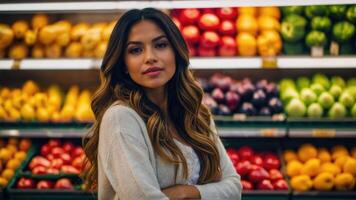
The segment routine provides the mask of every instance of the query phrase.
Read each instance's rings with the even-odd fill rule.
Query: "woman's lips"
[[[156,76],[160,74],[163,69],[159,67],[151,67],[147,69],[142,73],[145,75],[152,76]]]

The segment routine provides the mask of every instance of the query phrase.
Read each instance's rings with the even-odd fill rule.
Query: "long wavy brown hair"
[[[166,86],[168,109],[167,113],[180,137],[194,149],[197,154],[201,164],[200,175],[198,183],[202,184],[218,180],[221,176],[220,159],[218,149],[214,138],[214,134],[210,127],[211,114],[206,106],[202,105],[202,101],[203,91],[194,78],[191,71],[188,69],[189,63],[188,48],[180,32],[170,17],[158,10],[150,8],[140,10],[136,9],[126,12],[118,21],[111,35],[108,47],[104,56],[100,71],[101,84],[95,93],[91,102],[91,106],[95,116],[95,121],[89,133],[90,137],[84,140],[84,148],[87,158],[85,162],[86,169],[83,175],[91,189],[97,189],[98,171],[98,162],[97,158],[98,154],[99,131],[102,118],[105,112],[114,102],[120,100],[135,110],[141,117],[146,124],[149,137],[155,151],[161,158],[174,164],[177,168],[181,163],[183,167],[183,175],[186,179],[188,175],[187,161],[181,151],[175,143],[172,136],[168,130],[168,123],[167,118],[162,110],[147,98],[142,87],[134,82],[125,72],[126,68],[124,60],[124,53],[129,32],[131,27],[142,20],[151,20],[164,31],[175,53],[176,67],[175,73]]]

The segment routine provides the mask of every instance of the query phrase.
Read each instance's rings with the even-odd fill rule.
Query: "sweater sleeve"
[[[216,134],[216,142],[218,147],[220,158],[220,162],[222,173],[222,179],[218,182],[210,183],[202,185],[196,185],[196,186],[200,193],[202,200],[212,200],[216,199],[223,200],[241,200],[242,185],[241,187],[240,176],[236,172],[230,159],[227,154],[225,149],[219,137]],[[216,133],[215,123],[212,119],[211,126],[212,130]]]
[[[145,140],[143,131],[138,118],[133,111],[126,107],[122,106],[113,106],[106,111],[104,115],[100,126],[100,130],[98,154],[98,161],[103,167],[103,172],[109,181],[118,198],[123,200],[136,199],[148,199],[167,200],[168,198],[162,193],[153,167],[150,160],[149,147]]]

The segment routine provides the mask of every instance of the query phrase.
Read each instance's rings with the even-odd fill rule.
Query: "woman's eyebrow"
[[[127,46],[131,45],[129,44],[140,45],[144,43],[140,41],[129,41],[126,46]],[[154,42],[157,41],[163,38],[167,38],[166,37],[165,35],[161,35],[151,40]]]

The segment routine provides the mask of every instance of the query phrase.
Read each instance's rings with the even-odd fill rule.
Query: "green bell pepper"
[[[309,47],[324,46],[327,42],[327,38],[324,32],[314,30],[310,32],[306,35],[305,42]]]
[[[351,23],[347,21],[343,21],[336,23],[333,27],[332,31],[332,35],[335,40],[340,43],[345,43],[349,41],[354,35],[355,33],[355,26]]]
[[[302,15],[304,12],[304,7],[302,6],[283,6],[285,7],[281,7],[282,12],[283,16],[289,16],[287,15],[293,14]]]
[[[325,5],[314,5],[310,6],[307,6],[305,9],[305,15],[310,19],[316,16],[327,16],[329,11],[327,6]]]
[[[356,5],[352,5],[354,6],[349,7],[347,10],[346,16],[349,21],[353,23],[356,23]]]
[[[329,13],[331,18],[335,20],[340,20],[344,19],[346,15],[347,7],[346,5],[333,5],[329,6]]]
[[[317,30],[321,31],[326,32],[330,31],[331,27],[331,21],[328,17],[316,16],[317,17],[313,17],[311,23],[311,27],[313,30]]]

